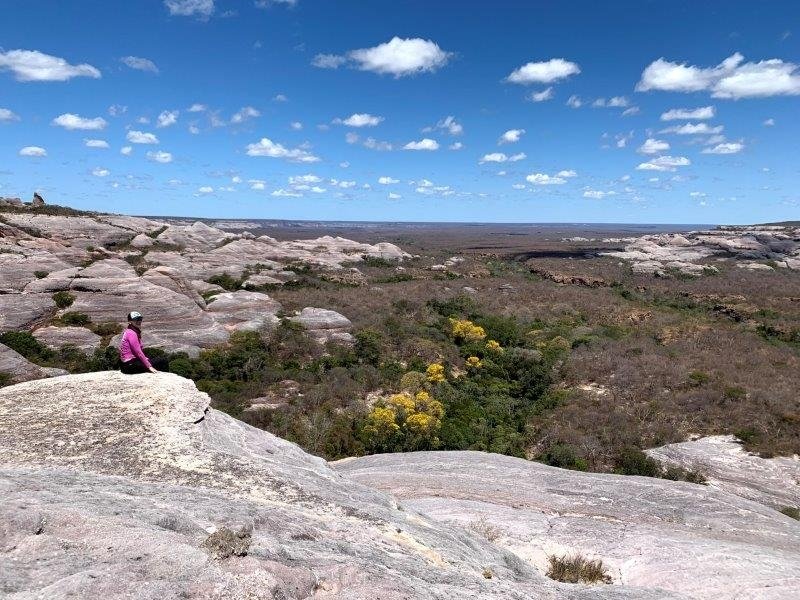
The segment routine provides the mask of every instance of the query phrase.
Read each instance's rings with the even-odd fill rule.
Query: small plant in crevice
[[[571,555],[557,556],[553,555],[548,557],[549,565],[546,575],[552,579],[565,583],[584,583],[588,584],[599,583],[610,584],[612,580],[605,567],[600,559],[590,559],[578,554],[569,554]]]

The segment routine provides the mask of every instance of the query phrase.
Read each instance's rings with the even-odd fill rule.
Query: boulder
[[[28,328],[54,314],[57,307],[49,294],[0,294],[0,333]]]
[[[10,382],[21,382],[68,374],[67,371],[53,368],[41,367],[29,361],[24,357],[12,349],[0,343],[0,373],[10,376]],[[9,421],[3,421],[5,427],[9,427]],[[2,540],[0,537],[0,546],[2,546]],[[0,533],[3,531],[0,525]]]
[[[568,471],[517,458],[476,452],[420,452],[404,454],[383,454],[341,461],[333,465],[343,474],[362,483],[396,495],[406,508],[421,512],[434,519],[481,532],[543,571],[549,555],[578,553],[589,558],[600,558],[608,568],[615,584],[666,589],[683,597],[724,600],[736,598],[794,599],[800,595],[800,523],[764,505],[712,487],[660,479]]]
[[[240,290],[233,292],[226,292],[215,295],[210,298],[207,310],[215,321],[230,330],[259,331],[270,331],[275,329],[279,323],[278,313],[282,305],[265,294],[257,292]]]
[[[334,472],[322,459],[308,455],[298,447],[210,408],[208,395],[198,392],[192,382],[170,374],[125,375],[106,371],[31,382],[0,390],[0,449],[0,492],[0,545],[3,592],[11,598],[151,599],[176,598],[321,598],[357,600],[434,600],[622,599],[639,600],[676,597],[667,592],[616,586],[587,587],[553,583],[513,554],[464,529],[435,521],[388,496]]]
[[[145,234],[137,234],[130,242],[130,246],[134,248],[141,249],[148,248],[152,246],[156,243],[154,239]]]
[[[32,207],[41,207],[46,205],[45,201],[41,195],[37,192],[34,192],[31,204]]]
[[[345,316],[335,311],[325,309],[306,307],[298,315],[289,318],[290,320],[302,325],[312,339],[321,344],[330,342],[351,344],[354,340],[350,332],[353,324]]]
[[[64,346],[73,346],[89,354],[100,347],[101,340],[100,336],[85,328],[81,327],[59,327],[49,326],[33,330],[33,336],[51,349],[58,349]]]

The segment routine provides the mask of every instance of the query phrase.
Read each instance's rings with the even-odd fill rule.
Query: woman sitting
[[[134,374],[150,372],[158,373],[142,350],[141,341],[141,327],[143,318],[140,313],[135,311],[128,314],[128,325],[123,334],[119,349],[121,362],[120,370],[126,374]]]

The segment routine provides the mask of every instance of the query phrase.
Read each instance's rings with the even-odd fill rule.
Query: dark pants
[[[121,372],[125,374],[137,374],[150,372],[147,368],[137,357],[127,362],[122,362],[120,366]],[[168,371],[168,365],[165,360],[159,359],[149,359],[153,367],[160,371]]]

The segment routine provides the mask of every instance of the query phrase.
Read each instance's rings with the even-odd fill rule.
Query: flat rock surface
[[[54,349],[58,349],[66,345],[73,346],[89,354],[100,347],[101,337],[88,329],[81,327],[62,327],[48,326],[33,331],[33,336],[38,340],[50,348]]]
[[[648,455],[663,463],[701,472],[708,480],[709,486],[743,497],[776,509],[800,507],[800,459],[796,457],[779,457],[767,459],[746,452],[734,436],[710,436],[693,441],[672,444],[646,451]]]
[[[49,294],[0,294],[0,333],[27,328],[56,310],[56,305]]]
[[[348,343],[353,339],[349,332],[352,327],[351,321],[338,312],[326,309],[306,307],[297,315],[289,319],[304,327],[311,337],[321,344],[331,341]]]
[[[21,355],[7,346],[0,344],[0,373],[4,373],[11,376],[11,382],[22,382],[60,375],[64,375],[68,372],[59,369],[47,368],[41,367],[29,361]],[[1,421],[4,427],[8,427],[8,421]]]
[[[110,598],[164,599],[327,598],[362,600],[438,599],[640,599],[677,597],[664,592],[613,586],[568,586],[550,581],[511,553],[457,527],[441,524],[404,506],[402,510],[391,496],[355,482],[291,444],[207,407],[210,400],[189,381],[170,374],[128,376],[109,371],[26,383],[0,390],[0,421],[11,426],[0,429],[0,494],[0,590],[8,599],[59,598],[105,599]],[[245,555],[214,559],[203,546],[209,535],[225,527],[251,537]]]
[[[475,452],[421,452],[408,454],[387,454],[339,461],[334,468],[360,482],[394,494],[403,505],[435,519],[485,531],[490,527],[498,537],[495,543],[516,553],[543,570],[549,554],[578,553],[604,561],[616,583],[651,588],[663,588],[696,599],[792,599],[800,596],[800,522],[750,500],[706,486],[649,478],[573,472],[511,457]]]

